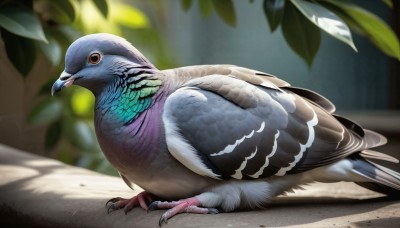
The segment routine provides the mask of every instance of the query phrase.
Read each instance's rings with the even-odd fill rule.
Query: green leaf
[[[93,129],[90,126],[87,122],[81,120],[77,120],[73,119],[75,120],[69,121],[64,123],[64,127],[66,128],[66,134],[68,138],[71,143],[77,146],[81,149],[91,151],[95,148],[96,148],[96,143],[97,143]]]
[[[63,106],[60,100],[57,99],[52,97],[49,97],[41,102],[33,108],[31,112],[28,117],[28,122],[35,125],[48,124],[57,120],[61,117],[63,110]]]
[[[108,4],[106,0],[93,0],[93,2],[99,10],[104,17],[105,18],[107,18],[108,14]]]
[[[267,18],[271,32],[274,32],[280,24],[282,20],[284,11],[285,1],[286,0],[264,0],[263,6],[264,12]]]
[[[76,88],[76,89],[72,95],[71,100],[71,107],[73,112],[77,115],[83,117],[91,117],[93,113],[94,96],[93,95],[89,90],[82,88]]]
[[[203,17],[207,17],[211,14],[213,7],[212,1],[210,0],[199,0],[199,2],[200,12]]]
[[[45,139],[45,149],[48,150],[53,149],[56,144],[57,144],[61,137],[62,130],[62,126],[61,121],[58,121],[51,123],[46,132]]]
[[[181,0],[181,5],[182,9],[186,12],[191,8],[192,4],[192,0]]]
[[[7,55],[9,59],[16,69],[24,76],[28,74],[32,68],[35,62],[36,56],[36,49],[33,40],[24,38],[13,34],[6,31],[2,31],[2,38],[4,42]]]
[[[118,24],[126,26],[132,28],[145,28],[149,26],[149,22],[148,19],[144,13],[139,10],[138,9],[126,4],[120,3],[115,3],[111,9],[110,16],[110,20]]]
[[[388,55],[397,59],[400,61],[400,45],[399,40],[396,35],[393,31],[385,22],[375,15],[368,11],[353,4],[346,2],[330,0],[324,0],[328,3],[336,7],[344,13],[347,17],[353,21],[358,27],[370,40],[374,44],[383,52]]]
[[[57,11],[53,13],[60,14],[65,14],[70,22],[72,22],[75,20],[76,12],[75,14],[75,9],[71,3],[70,0],[61,0],[53,1],[55,0],[50,0],[49,2],[53,8],[54,9]]]
[[[234,6],[232,0],[212,0],[213,5],[219,17],[226,23],[231,26],[236,26],[236,18]]]
[[[62,54],[62,50],[61,46],[57,40],[53,37],[48,34],[47,35],[48,41],[47,43],[43,42],[39,42],[39,46],[46,57],[50,62],[53,66],[57,66],[61,62]]]
[[[356,51],[357,51],[352,38],[351,32],[349,28],[345,22],[339,17],[331,11],[325,8],[320,5],[315,3],[302,0],[290,0],[304,16],[321,29],[328,33],[328,34],[352,47]]]
[[[80,37],[81,35],[78,31],[71,27],[70,26],[60,25],[61,26],[57,26],[55,35],[61,43],[67,43],[68,45]]]
[[[382,0],[388,7],[393,8],[393,4],[392,0]]]
[[[23,7],[11,6],[7,6],[9,7],[0,8],[0,26],[6,30],[14,34],[24,37],[28,38],[42,41],[47,42],[43,30],[42,26],[39,20],[33,12]]]
[[[319,48],[320,44],[320,30],[300,13],[292,4],[286,4],[285,9],[285,14],[283,18],[282,25],[282,31],[285,39],[288,44],[299,56],[303,58],[310,68],[315,56]]]

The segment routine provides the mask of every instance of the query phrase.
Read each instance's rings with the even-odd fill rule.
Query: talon
[[[107,201],[105,205],[106,209],[107,208],[109,203],[114,203],[118,201],[119,201],[118,197],[114,198],[113,198]]]
[[[208,214],[219,214],[219,210],[218,210],[215,208],[208,208]]]
[[[107,212],[109,215],[111,211],[112,212],[116,210],[115,204],[112,204],[108,207]]]
[[[158,203],[159,205],[160,201],[153,201],[148,207],[147,212],[148,212],[158,209]]]
[[[152,196],[150,193],[146,192],[142,192],[137,195],[129,199],[125,199],[120,197],[116,197],[111,199],[107,201],[105,205],[107,209],[107,213],[114,211],[112,210],[116,210],[124,208],[124,210],[125,214],[126,214],[135,207],[138,206],[146,210],[148,209],[147,205],[146,200],[152,201]]]
[[[167,224],[168,223],[168,219],[166,217],[164,213],[160,218],[159,221],[159,226],[161,227],[163,223]]]

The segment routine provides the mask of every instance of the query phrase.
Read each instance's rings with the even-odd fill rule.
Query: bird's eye
[[[100,53],[95,52],[95,53],[90,54],[89,59],[88,57],[88,62],[92,64],[96,64],[100,62],[101,58],[101,57]]]

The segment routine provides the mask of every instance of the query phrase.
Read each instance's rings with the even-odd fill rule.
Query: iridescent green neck
[[[130,83],[123,80],[118,81],[114,86],[114,92],[113,88],[109,88],[106,92],[105,97],[99,103],[99,107],[103,109],[105,113],[110,113],[112,118],[116,118],[125,125],[132,123],[138,116],[141,113],[150,107],[153,101],[153,97],[161,87],[162,81],[158,79],[144,79],[136,82]]]

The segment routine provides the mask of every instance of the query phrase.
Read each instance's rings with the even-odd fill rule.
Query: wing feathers
[[[364,129],[352,121],[337,115],[332,115],[336,107],[324,97],[312,91],[300,88],[292,87],[286,82],[268,74],[248,69],[230,65],[209,65],[180,68],[168,72],[168,77],[174,77],[181,83],[179,88],[168,97],[162,119],[174,120],[176,130],[180,136],[179,140],[166,129],[167,144],[169,148],[178,141],[185,142],[187,147],[169,149],[171,154],[187,167],[197,173],[215,178],[224,178],[229,176],[236,179],[251,178],[263,178],[275,175],[282,175],[300,172],[335,162],[353,153],[375,146],[383,144],[387,141],[383,136]],[[383,159],[394,160],[387,157],[379,156]],[[183,150],[190,146],[190,151]],[[372,155],[365,152],[366,157]],[[181,143],[177,145],[186,145]]]
[[[285,87],[285,89],[295,93],[302,97],[306,98],[320,106],[326,110],[331,113],[334,113],[336,109],[335,105],[326,98],[319,94],[313,91],[307,89],[296,87]]]

